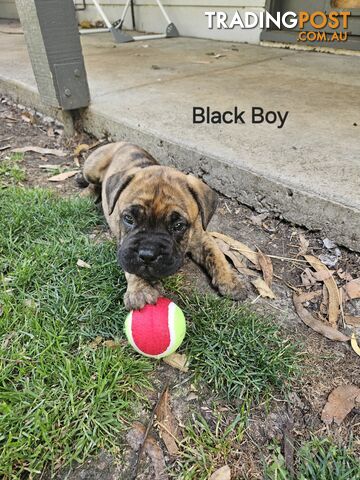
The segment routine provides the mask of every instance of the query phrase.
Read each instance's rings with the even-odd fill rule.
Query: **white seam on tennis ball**
[[[166,356],[167,353],[172,349],[175,339],[175,311],[177,307],[175,303],[174,302],[170,302],[168,306],[168,325],[170,336],[170,340],[169,345],[165,352],[162,353],[162,356]]]

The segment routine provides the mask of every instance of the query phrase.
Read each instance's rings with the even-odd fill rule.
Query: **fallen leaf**
[[[169,478],[165,472],[166,470],[166,466],[163,453],[155,438],[149,433],[144,444],[144,450],[151,460],[154,470],[155,480],[166,480]],[[132,427],[127,434],[126,438],[129,444],[133,450],[137,451],[141,447],[146,431],[145,427],[139,422],[135,422]]]
[[[11,150],[12,152],[17,153],[25,153],[30,151],[44,155],[52,155],[60,157],[64,157],[67,155],[64,151],[56,149],[51,149],[33,146],[24,146],[26,147],[16,148]]]
[[[174,368],[186,373],[189,369],[188,364],[188,359],[186,355],[184,354],[174,353],[162,359],[166,364],[167,364]]]
[[[216,232],[210,232],[210,235],[215,238],[219,238],[229,245],[230,248],[239,252],[243,255],[254,264],[256,268],[260,270],[260,267],[258,259],[258,254],[250,248],[244,244],[226,235]]]
[[[317,291],[305,292],[298,295],[298,300],[301,304],[302,303],[313,300],[315,298],[317,298],[321,296],[322,291],[320,290],[315,290]]]
[[[330,277],[326,278],[323,280],[327,288],[329,295],[328,316],[329,322],[332,327],[337,328],[337,321],[340,311],[340,294],[335,280],[331,274]],[[313,268],[318,272],[329,272],[328,268],[317,258],[313,256],[309,255],[304,255],[304,257]]]
[[[313,285],[315,285],[316,281],[314,277],[312,276],[312,272],[310,268],[305,268],[305,270],[300,273],[301,282],[304,286],[305,287],[310,287]]]
[[[224,466],[218,469],[210,476],[209,480],[231,480],[231,471],[229,466],[227,465]]]
[[[190,401],[199,399],[198,398],[198,395],[197,395],[193,392],[192,392],[186,397],[186,401]]]
[[[257,276],[257,274],[253,271],[248,268],[243,261],[239,252],[230,249],[230,247],[227,243],[222,240],[217,238],[215,240],[217,244],[225,256],[229,258],[233,264],[236,269],[241,273],[245,275],[252,276]]]
[[[89,347],[93,349],[96,349],[101,342],[103,341],[103,337],[99,336],[96,336],[96,338],[88,344]]]
[[[77,262],[77,266],[81,267],[79,268],[84,268],[91,269],[91,266],[87,263],[84,261],[80,259],[78,259]]]
[[[74,176],[78,173],[78,170],[74,170],[72,171],[64,172],[54,176],[48,178],[48,181],[55,182],[60,182],[65,180]]]
[[[309,240],[307,240],[304,234],[300,233],[299,236],[300,245],[300,249],[298,255],[304,255],[306,254],[309,247]]]
[[[323,422],[329,425],[334,422],[339,426],[354,407],[356,402],[360,400],[360,389],[354,385],[350,384],[340,386],[334,389],[330,394],[322,412],[321,418]]]
[[[106,340],[102,343],[102,347],[103,346],[107,348],[115,349],[120,347],[120,342],[115,340]]]
[[[170,455],[174,456],[178,454],[179,450],[178,446],[179,438],[179,428],[178,423],[171,411],[170,406],[170,399],[169,388],[166,388],[155,411],[157,422],[160,429],[161,437]]]
[[[356,327],[360,327],[360,317],[357,317],[349,315],[345,315],[345,322],[349,325]]]
[[[329,270],[322,270],[320,271],[316,271],[312,273],[312,274],[316,281],[321,282],[323,282],[333,276],[333,272]]]
[[[80,22],[80,28],[85,29],[89,29],[93,28],[93,24],[88,20],[84,20]]]
[[[315,331],[321,334],[327,338],[331,340],[338,341],[346,341],[350,340],[350,338],[329,325],[317,319],[310,314],[303,306],[300,300],[298,295],[294,292],[293,299],[294,305],[298,315],[304,323]]]
[[[354,279],[353,278],[351,274],[347,272],[345,272],[341,269],[338,269],[337,272],[337,276],[338,274],[339,278],[348,282],[349,282]]]
[[[265,254],[259,250],[258,253],[258,258],[259,264],[263,273],[264,280],[268,287],[271,287],[272,282],[273,278],[273,267],[271,259]]]
[[[35,122],[36,124],[36,120],[35,118],[30,112],[24,111],[21,115],[22,120],[28,123],[34,124]]]
[[[355,334],[353,333],[351,337],[351,345],[356,354],[360,356],[360,348],[357,342],[357,340]]]
[[[8,149],[11,148],[11,145],[3,145],[5,146],[0,146],[0,151],[3,151]]]
[[[270,288],[261,277],[260,279],[260,277],[255,280],[250,281],[256,288],[261,296],[266,298],[275,299],[276,297],[272,290]]]
[[[301,275],[302,284],[305,286],[311,286],[315,284],[316,283],[316,279],[314,278],[313,273],[310,268],[306,268],[301,274],[300,277]]]
[[[344,288],[347,295],[350,299],[353,299],[360,298],[360,278],[356,278],[358,279],[354,279],[346,284]]]
[[[76,156],[80,155],[83,151],[88,151],[90,147],[89,146],[88,144],[79,144],[74,150],[73,154]]]

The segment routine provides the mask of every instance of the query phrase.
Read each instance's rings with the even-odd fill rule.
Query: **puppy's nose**
[[[155,249],[148,247],[146,248],[141,248],[138,253],[139,258],[145,263],[150,263],[154,261],[157,257],[157,253],[156,253]]]

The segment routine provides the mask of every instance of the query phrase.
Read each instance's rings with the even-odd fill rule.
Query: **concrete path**
[[[139,42],[115,46],[108,35],[81,37],[93,103],[84,118],[84,128],[97,135],[109,132],[114,139],[127,139],[138,143],[146,148],[161,161],[198,174],[220,192],[257,209],[274,211],[284,218],[312,229],[320,229],[336,242],[360,251],[360,56],[345,56],[287,50],[186,38]],[[32,104],[41,109],[35,82],[22,35],[0,34],[0,91],[12,95],[23,103]],[[222,111],[238,108],[246,124],[193,124],[193,106]],[[278,116],[274,124],[252,124],[252,107],[260,107],[266,111],[280,112],[283,118],[288,113],[282,129]]]

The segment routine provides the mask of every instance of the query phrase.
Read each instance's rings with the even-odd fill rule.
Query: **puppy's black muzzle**
[[[184,256],[176,243],[168,233],[162,232],[156,233],[141,232],[137,233],[131,233],[125,237],[118,250],[118,261],[120,265],[126,272],[135,274],[147,280],[156,280],[174,274],[181,266],[184,260]]]

